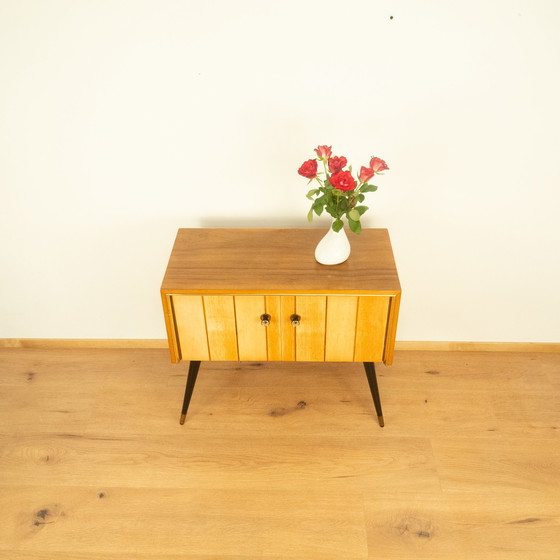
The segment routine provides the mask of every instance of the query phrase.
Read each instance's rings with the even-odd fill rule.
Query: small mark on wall
[[[439,371],[435,370],[429,370],[425,371],[425,373],[431,375],[439,375],[440,373]]]

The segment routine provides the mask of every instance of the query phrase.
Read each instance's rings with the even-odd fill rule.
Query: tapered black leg
[[[189,405],[193,392],[197,377],[201,362],[199,361],[191,361],[189,367],[182,410],[180,421],[180,424],[183,425],[185,421],[187,412]]]
[[[364,365],[367,377],[374,403],[380,427],[384,427],[384,422],[379,391],[376,377],[375,366],[373,362],[364,362]]]

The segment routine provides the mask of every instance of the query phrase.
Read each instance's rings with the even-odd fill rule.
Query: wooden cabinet
[[[320,265],[314,259],[314,248],[325,231],[315,229],[180,229],[177,235],[162,286],[161,292],[172,361],[285,361],[382,362],[392,364],[400,297],[400,286],[387,230],[367,229],[351,237],[352,253],[347,262],[333,266]]]

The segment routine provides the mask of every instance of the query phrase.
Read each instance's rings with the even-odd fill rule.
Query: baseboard
[[[407,351],[463,351],[474,352],[478,351],[499,352],[530,352],[553,353],[560,353],[560,343],[509,342],[488,342],[466,341],[396,341],[396,350]]]
[[[70,349],[74,348],[109,349],[153,349],[168,348],[167,340],[163,339],[70,339],[48,338],[25,338],[23,339],[0,339],[0,348],[53,348]]]
[[[51,348],[70,349],[75,348],[104,349],[168,349],[166,339],[75,339],[41,338],[0,338],[0,348]],[[560,343],[509,342],[443,341],[396,341],[396,351],[458,351],[519,352],[560,353]]]

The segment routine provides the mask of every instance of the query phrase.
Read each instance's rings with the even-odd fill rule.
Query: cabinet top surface
[[[179,229],[161,288],[164,293],[381,293],[400,293],[400,285],[387,229],[365,229],[358,235],[348,233],[352,249],[350,257],[345,263],[331,266],[321,265],[314,260],[314,249],[327,230],[311,228],[306,229],[208,228]]]

